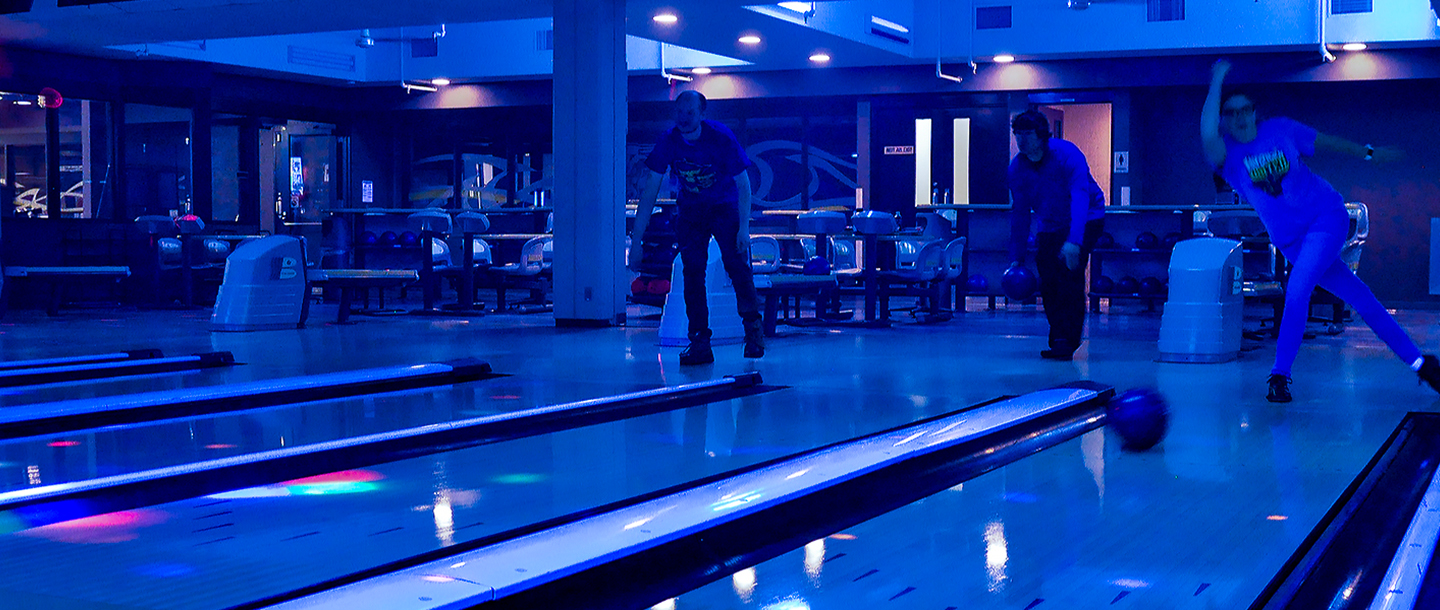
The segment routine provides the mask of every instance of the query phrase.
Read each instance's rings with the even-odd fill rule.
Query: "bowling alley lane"
[[[365,570],[690,481],[966,406],[941,399],[917,402],[910,397],[842,391],[783,391],[414,459],[28,529],[10,519],[11,532],[0,537],[0,556],[29,558],[0,573],[0,595],[30,608],[219,608],[270,597]]]

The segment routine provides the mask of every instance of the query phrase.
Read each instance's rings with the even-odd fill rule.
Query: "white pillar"
[[[559,326],[604,326],[624,322],[625,305],[624,241],[625,229],[625,142],[628,123],[624,0],[554,0],[554,96],[553,100],[554,204],[554,315]]]

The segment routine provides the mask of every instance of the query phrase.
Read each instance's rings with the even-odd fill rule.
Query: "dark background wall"
[[[1408,153],[1403,161],[1380,164],[1323,152],[1308,161],[1309,166],[1349,200],[1363,202],[1370,208],[1371,232],[1361,258],[1359,274],[1386,303],[1409,303],[1434,300],[1428,293],[1430,218],[1440,216],[1440,144],[1434,136],[1440,132],[1440,80],[1423,80],[1251,85],[1262,117],[1287,116],[1323,132],[1358,142],[1399,147]],[[1206,93],[1202,87],[1175,87],[1135,89],[1133,133],[1148,159],[1140,167],[1140,179],[1146,184],[1144,203],[1168,205],[1212,202],[1215,190],[1199,141],[1199,111]]]

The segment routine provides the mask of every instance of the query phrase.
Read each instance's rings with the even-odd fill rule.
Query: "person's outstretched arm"
[[[637,271],[642,257],[643,243],[643,237],[654,209],[659,191],[664,175],[651,170],[639,201],[631,234],[631,245],[627,259],[627,268],[633,271]]]
[[[1317,132],[1314,143],[1315,149],[1337,153],[1378,162],[1396,161],[1404,158],[1404,151],[1398,148],[1385,146],[1377,147],[1358,143],[1333,135]]]
[[[1201,134],[1205,155],[1212,168],[1220,166],[1224,161],[1226,153],[1224,141],[1221,136],[1219,129],[1221,96],[1221,91],[1224,79],[1231,68],[1231,64],[1226,60],[1220,59],[1212,66],[1212,79],[1207,97],[1202,108],[1201,121]]]

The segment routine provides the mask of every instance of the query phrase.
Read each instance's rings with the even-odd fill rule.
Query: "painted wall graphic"
[[[806,189],[805,174],[809,175],[808,191],[811,209],[834,206],[854,207],[857,182],[857,165],[853,159],[846,159],[816,146],[809,148],[809,168],[802,166],[801,143],[792,141],[780,140],[769,140],[750,145],[746,150],[753,164],[751,171],[755,207],[767,209],[802,209],[802,190]]]

